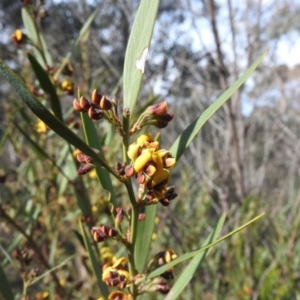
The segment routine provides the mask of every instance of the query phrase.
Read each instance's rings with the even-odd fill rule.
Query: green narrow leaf
[[[97,15],[99,11],[100,7],[98,7],[89,17],[84,24],[80,30],[79,34],[77,38],[74,43],[74,46],[77,46],[81,39],[82,39],[89,28]]]
[[[38,46],[39,42],[38,33],[35,21],[32,16],[27,7],[25,6],[23,6],[21,10],[22,20],[27,32],[27,35],[31,41],[35,46]]]
[[[29,53],[28,52],[27,56],[35,73],[36,77],[39,82],[41,87],[45,92],[49,94],[50,98],[51,108],[54,114],[58,119],[63,120],[62,111],[60,103],[60,100],[57,95],[55,86],[54,86],[49,77],[49,76],[39,63],[35,58],[34,56]]]
[[[190,263],[188,265],[185,269],[180,275],[173,286],[172,287],[170,291],[167,295],[165,299],[166,300],[173,300],[178,299],[178,298],[180,294],[184,289],[193,277],[194,274],[197,269],[205,257],[208,252],[211,248],[210,248],[194,256]],[[218,221],[216,226],[214,230],[213,231],[204,242],[202,246],[204,247],[215,241],[219,235],[221,231],[226,218],[226,214],[223,214]]]
[[[39,34],[40,42],[41,42],[41,46],[46,62],[48,66],[53,66],[53,62],[52,57],[48,49],[47,45],[43,36],[40,32]]]
[[[23,23],[26,29],[27,33],[27,34],[33,45],[34,56],[35,56],[37,60],[43,68],[46,68],[46,64],[47,64],[52,67],[52,59],[44,39],[42,35],[38,30],[38,27],[34,18],[27,6],[23,6],[21,11]]]
[[[196,119],[181,133],[173,144],[170,150],[172,154],[176,159],[177,162],[181,156],[199,131],[208,120],[232,95],[246,80],[253,72],[261,62],[267,53],[265,53],[260,57],[259,57],[241,77],[228,89]]]
[[[159,0],[142,0],[138,9],[131,32],[128,43],[125,56],[123,81],[124,99],[124,106],[129,108],[132,116],[139,92],[143,75],[143,60],[149,49],[159,4]]]
[[[49,112],[49,110],[36,99],[28,90],[23,84],[20,78],[9,69],[1,59],[0,62],[0,72],[9,83],[10,83],[14,90],[20,97],[23,101],[33,112],[38,117],[45,123],[55,132],[64,139],[75,147],[79,149],[84,153],[89,156],[94,160],[94,163],[105,168],[110,171],[113,175],[117,176],[113,170],[109,166],[105,161],[105,160],[98,155],[71,130],[63,123]]]
[[[265,213],[263,213],[258,216],[254,218],[250,221],[234,230],[223,237],[212,243],[202,248],[192,251],[181,256],[167,264],[166,264],[150,273],[150,274],[146,277],[150,279],[158,276],[163,273],[170,268],[186,260],[191,258],[200,253],[214,246],[227,238],[231,236],[250,225],[262,217]]]
[[[80,226],[81,232],[84,242],[85,248],[88,253],[89,259],[90,260],[93,271],[94,274],[97,280],[98,285],[102,294],[105,298],[106,299],[109,293],[106,285],[102,280],[102,271],[100,267],[93,249],[92,248],[84,228],[82,222],[80,222]]]
[[[73,51],[84,36],[87,31],[91,25],[93,21],[97,15],[99,11],[100,7],[98,7],[89,17],[86,21],[81,29],[77,38],[74,42],[71,48],[71,51],[69,51],[62,61],[59,68],[56,72],[54,76],[54,78],[58,78],[63,69],[70,59],[72,52]]]
[[[3,267],[0,264],[0,292],[3,296],[3,299],[10,300],[14,300],[15,297],[10,285],[10,284],[5,274]],[[7,260],[12,264],[15,269],[17,269],[17,268],[14,264],[10,256],[4,248],[3,248],[0,243],[0,249],[3,253]]]
[[[14,295],[11,288],[6,276],[4,272],[4,271],[0,265],[0,291],[3,296],[3,299],[12,300],[14,300]]]
[[[150,250],[150,246],[154,227],[154,221],[156,213],[156,205],[153,205],[146,207],[145,211],[146,217],[144,221],[140,222],[138,222],[137,227],[137,237],[136,242],[134,246],[134,259],[137,271],[141,273],[144,271],[148,258]]]
[[[86,143],[91,147],[99,150],[102,155],[103,155],[102,146],[99,139],[95,126],[93,122],[86,114],[82,113],[81,114],[81,119],[82,121],[85,138]],[[110,201],[115,205],[116,203],[115,194],[114,190],[110,176],[106,169],[100,168],[96,168],[96,171],[98,179],[100,183],[104,189],[110,192]]]

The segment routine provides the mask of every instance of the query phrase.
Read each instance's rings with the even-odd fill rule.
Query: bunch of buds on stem
[[[22,248],[21,250],[18,248],[17,248],[12,252],[12,256],[18,260],[20,262],[21,266],[27,266],[31,263],[32,259],[32,254],[30,250],[26,247]]]
[[[99,227],[92,227],[91,232],[93,236],[95,242],[102,242],[106,240],[107,238],[111,237],[115,237],[118,235],[118,231],[117,230],[106,225],[103,225]]]
[[[142,134],[137,140],[129,146],[127,154],[132,163],[125,168],[125,173],[127,177],[135,176],[139,184],[139,188],[138,203],[146,205],[155,204],[160,201],[164,205],[168,205],[170,201],[174,199],[177,195],[174,187],[168,187],[168,184],[170,176],[170,170],[175,166],[175,158],[173,158],[170,152],[164,149],[159,149],[159,142],[154,140],[151,134]]]
[[[161,278],[154,278],[150,283],[143,285],[140,286],[140,291],[138,291],[142,294],[143,293],[148,293],[159,292],[162,294],[167,294],[170,290],[170,288],[168,284],[165,279]]]
[[[77,161],[81,163],[81,165],[77,171],[78,174],[80,175],[84,175],[88,173],[94,169],[95,165],[93,164],[93,160],[78,149],[75,151],[74,152],[74,156],[76,156]],[[95,152],[100,153],[99,150],[95,149],[93,149]]]
[[[91,101],[83,96],[81,96],[79,100],[75,98],[73,101],[73,106],[76,111],[84,113],[88,113],[88,115],[92,120],[96,121],[101,119],[105,119],[114,126],[121,136],[123,136],[123,130],[121,122],[119,116],[118,118],[117,104],[115,100],[109,100],[105,95],[101,96],[95,89],[92,94]]]
[[[158,128],[165,128],[172,119],[173,119],[174,115],[173,113],[167,113],[168,107],[167,103],[168,102],[164,101],[163,102],[149,106],[140,116],[137,121],[134,125],[130,130],[130,134],[132,134],[139,130],[143,127],[147,125],[152,125]]]

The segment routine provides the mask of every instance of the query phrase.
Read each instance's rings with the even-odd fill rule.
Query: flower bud
[[[135,173],[134,169],[131,165],[127,165],[125,168],[125,173],[126,177],[130,177],[134,176]]]
[[[157,116],[161,116],[166,114],[168,107],[167,103],[168,102],[164,101],[163,102],[149,106],[146,110],[146,113]]]
[[[146,178],[145,174],[141,173],[138,173],[137,176],[137,180],[139,184],[144,184],[146,180]]]
[[[77,171],[78,174],[80,175],[84,175],[90,172],[94,167],[94,165],[92,164],[83,164],[85,165],[80,166],[78,170]]]
[[[108,236],[110,237],[114,237],[118,235],[118,233],[116,229],[112,228],[111,227],[108,231]]]
[[[140,213],[138,217],[138,221],[144,221],[146,217],[146,214],[144,213]]]
[[[100,108],[103,110],[110,110],[112,107],[112,103],[108,98],[107,100],[106,96],[102,96],[101,100],[100,101]]]
[[[172,113],[168,113],[164,115],[159,117],[158,119],[157,117],[157,119],[162,121],[169,122],[174,118],[174,114]]]
[[[100,103],[100,101],[102,97],[97,91],[96,89],[95,89],[92,94],[92,101],[94,104],[99,105]]]
[[[169,170],[173,168],[175,166],[176,160],[175,158],[170,157],[165,159],[164,160],[164,164],[165,168],[169,169]]]
[[[154,166],[150,164],[146,169],[145,172],[147,176],[151,177],[155,174],[156,170],[155,166]]]
[[[107,235],[99,228],[97,227],[93,227],[91,230],[91,232],[93,236],[95,242],[101,242],[107,239]]]
[[[81,153],[78,153],[76,156],[77,161],[81,163],[85,163],[85,154]]]
[[[160,200],[159,201],[162,205],[166,207],[170,205],[170,200],[166,198]]]
[[[79,101],[81,107],[84,111],[88,111],[91,106],[90,100],[89,102],[85,97],[81,96],[80,100]]]
[[[102,111],[98,109],[93,108],[95,107],[90,107],[88,111],[88,113],[89,117],[93,120],[101,120],[99,119],[103,118],[103,111]]]
[[[122,208],[118,207],[117,206],[116,211],[117,213],[115,219],[117,224],[121,224],[122,221],[124,217],[124,210]]]
[[[85,110],[81,107],[79,102],[78,99],[75,98],[73,101],[73,106],[75,110],[80,112],[84,112]]]

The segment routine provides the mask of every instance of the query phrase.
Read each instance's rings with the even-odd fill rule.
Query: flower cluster
[[[73,154],[76,157],[77,161],[81,163],[81,164],[77,172],[79,175],[83,175],[88,173],[94,169],[95,168],[95,164],[94,166],[93,162],[92,158],[86,155],[78,149],[76,149]],[[99,153],[99,150],[93,148],[94,151],[98,153]]]
[[[129,280],[129,275],[127,262],[128,262],[127,258],[123,257],[117,260],[111,265],[106,264],[103,266],[103,270],[102,279],[108,286],[112,286],[116,287],[117,286],[122,289],[126,287],[127,283]]]
[[[154,140],[151,134],[142,134],[137,140],[129,146],[127,154],[132,161],[131,165],[126,167],[126,176],[130,177],[135,175],[139,184],[140,184],[138,200],[140,202],[144,201],[146,205],[151,204],[156,204],[159,200],[162,204],[166,205],[177,196],[174,192],[175,188],[173,187],[168,187],[168,184],[170,176],[170,170],[175,166],[175,161],[170,152],[164,149],[159,149],[159,142]]]
[[[101,242],[106,240],[107,238],[112,237],[116,237],[118,234],[117,230],[106,225],[103,225],[99,227],[92,227],[91,232],[96,243],[97,242]]]
[[[105,119],[113,125],[114,125],[120,135],[123,135],[123,131],[120,119],[119,119],[117,111],[117,105],[116,101],[108,99],[105,95],[103,96],[98,93],[95,89],[92,94],[91,101],[83,96],[81,96],[79,100],[75,98],[73,101],[73,106],[76,111],[84,113],[88,113],[88,115],[92,120],[96,121],[101,119]]]
[[[147,125],[152,125],[158,128],[165,128],[172,119],[173,119],[174,115],[173,113],[167,113],[168,107],[167,103],[168,102],[164,101],[163,102],[149,106],[140,116],[137,121],[134,125],[130,130],[130,134],[132,134]]]

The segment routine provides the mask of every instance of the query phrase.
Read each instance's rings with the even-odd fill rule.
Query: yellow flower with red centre
[[[26,33],[25,35],[22,31],[23,30],[18,29],[17,28],[13,34],[11,34],[11,38],[12,38],[15,45],[18,45],[25,42],[27,39]]]
[[[120,281],[116,283],[118,284],[122,281],[128,281],[129,279],[128,264],[127,266],[128,260],[128,259],[124,257],[117,259],[111,266],[107,265],[107,264],[103,266],[102,280],[107,283],[108,282],[113,278],[115,279],[118,278],[119,280]],[[124,279],[121,280],[120,277]]]
[[[169,151],[164,149],[159,149],[159,142],[154,140],[151,134],[143,134],[138,137],[137,141],[131,144],[128,149],[128,157],[132,160],[131,165],[134,171],[133,173],[128,173],[128,176],[132,176],[137,173],[137,179],[140,184],[144,184],[145,182],[147,188],[152,192],[157,200],[164,199],[164,196],[167,191],[167,185],[169,181],[170,175],[169,171],[173,168],[176,162]]]
[[[61,82],[60,86],[63,91],[68,92],[66,93],[70,95],[73,94],[74,88],[74,83],[70,80],[63,80],[65,81]]]

